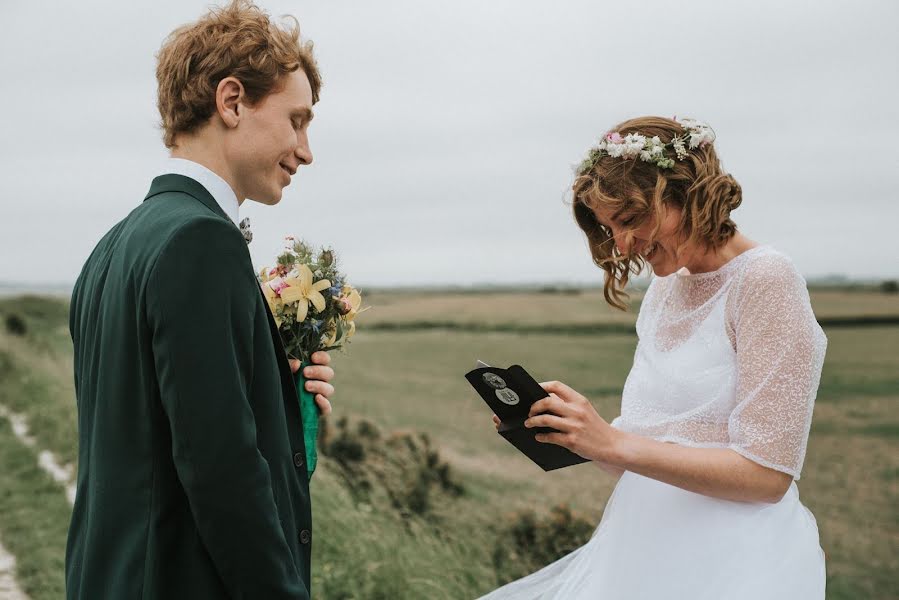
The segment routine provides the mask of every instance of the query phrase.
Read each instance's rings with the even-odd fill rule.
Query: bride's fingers
[[[556,394],[564,400],[567,401],[571,401],[577,398],[580,394],[570,387],[559,381],[552,381],[540,383],[541,387],[547,392],[552,394]]]
[[[561,433],[545,433],[543,434],[536,434],[535,438],[538,442],[545,443],[550,443],[562,446],[568,448],[569,440],[567,434]]]
[[[332,411],[332,406],[329,400],[320,394],[316,394],[315,401],[320,411],[322,416],[328,416]]]
[[[568,431],[569,425],[566,419],[553,414],[541,414],[529,418],[524,423],[525,426],[529,428],[538,427],[550,427],[563,432]]]
[[[550,396],[532,404],[529,412],[529,416],[533,416],[540,413],[550,412],[558,415],[565,414],[566,410],[565,403],[562,399],[552,393]]]

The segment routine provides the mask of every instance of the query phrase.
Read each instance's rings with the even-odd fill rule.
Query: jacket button
[[[309,543],[311,539],[311,532],[305,529],[300,532],[299,539],[301,543],[305,545]]]
[[[302,453],[298,452],[294,454],[293,459],[294,465],[298,468],[302,467],[304,464],[304,457]]]

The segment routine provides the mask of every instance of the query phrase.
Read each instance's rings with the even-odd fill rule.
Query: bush
[[[880,288],[882,293],[892,294],[899,293],[899,282],[896,280],[887,280],[882,282]]]
[[[323,455],[334,461],[345,485],[357,501],[375,504],[380,500],[403,516],[430,514],[437,496],[454,497],[464,494],[464,488],[456,479],[449,464],[443,461],[431,444],[430,438],[424,433],[403,431],[384,436],[374,424],[366,420],[359,420],[353,425],[347,417],[343,417],[333,425],[324,418],[320,427],[319,446]]]
[[[550,509],[550,514],[541,519],[532,511],[519,512],[508,517],[495,536],[496,542],[493,553],[493,562],[500,584],[514,580],[536,571],[566,555],[583,545],[589,540],[596,526],[593,522],[571,511],[567,505],[561,504]]]
[[[13,313],[6,316],[5,321],[6,330],[11,334],[18,336],[24,336],[27,332],[27,326],[25,320],[18,314]]]

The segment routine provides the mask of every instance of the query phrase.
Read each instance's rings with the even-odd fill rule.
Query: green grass
[[[511,513],[534,507],[541,516],[562,502],[596,523],[614,483],[591,464],[544,474],[494,432],[488,410],[462,377],[477,358],[500,366],[521,363],[540,380],[559,379],[586,394],[607,420],[618,415],[621,389],[633,357],[636,339],[615,329],[587,335],[564,329],[582,323],[620,325],[633,316],[600,313],[597,294],[419,294],[413,298],[378,292],[368,302],[385,308],[363,316],[384,329],[367,331],[363,323],[347,354],[335,354],[336,378],[335,414],[369,419],[384,430],[427,432],[466,490],[462,497],[439,496],[426,518],[403,516],[382,500],[361,501],[345,487],[331,458],[323,457],[312,483],[316,532],[313,585],[317,599],[472,598],[502,583],[514,569],[497,573],[490,561],[499,529]],[[899,417],[899,327],[827,329],[829,344],[800,489],[801,498],[816,516],[827,560],[829,600],[899,597],[895,573],[899,571]],[[25,317],[29,332],[23,339],[0,331],[0,403],[27,417],[32,435],[64,463],[75,461],[77,432],[66,305],[60,301],[30,298],[0,300],[0,317],[15,311]],[[33,599],[60,597],[68,511],[63,491],[38,469],[35,454],[15,440],[5,420],[0,423],[0,539],[18,557],[18,579]],[[859,313],[890,310],[895,297],[838,292],[818,300],[838,317],[849,312],[845,304],[855,297]],[[387,313],[420,321],[462,324],[449,329],[390,330]],[[546,332],[546,323],[561,325],[557,333]]]
[[[0,422],[0,535],[6,548],[17,558],[16,573],[20,588],[34,600],[55,600],[64,597],[64,562],[66,537],[70,516],[70,508],[59,486],[39,468],[36,455],[15,437],[8,422],[4,418]]]

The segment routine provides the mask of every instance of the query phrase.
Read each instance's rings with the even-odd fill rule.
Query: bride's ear
[[[217,87],[215,96],[217,112],[227,128],[236,128],[244,110],[245,92],[242,83],[237,79],[233,77],[226,77],[220,81]]]

